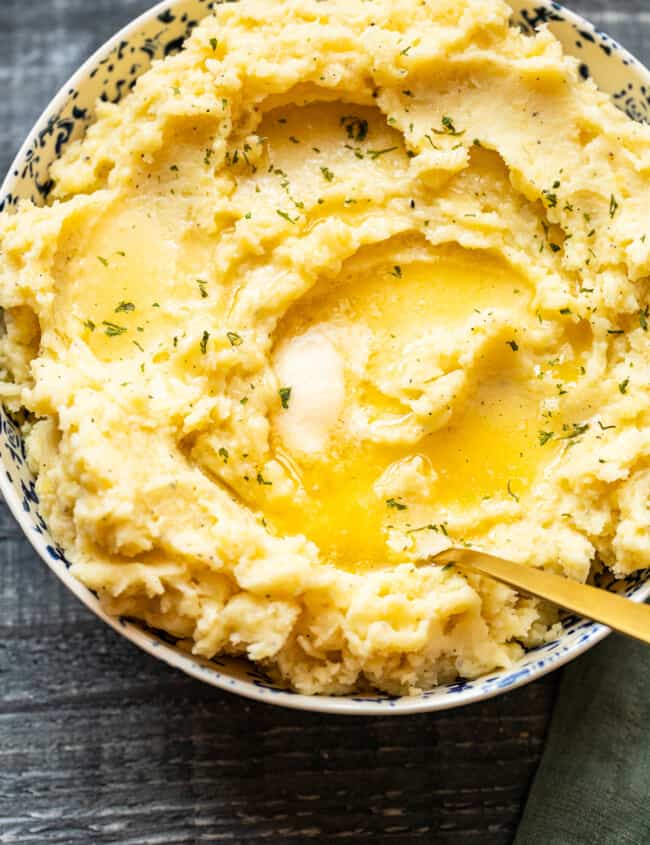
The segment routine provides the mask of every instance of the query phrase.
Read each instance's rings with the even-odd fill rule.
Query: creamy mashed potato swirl
[[[553,633],[553,612],[487,579],[417,562],[453,542],[473,544],[584,582],[596,561],[620,576],[650,565],[648,514],[650,483],[648,280],[650,273],[650,131],[614,109],[544,27],[532,38],[509,26],[509,7],[498,0],[245,1],[221,6],[197,27],[180,54],[155,63],[120,104],[98,103],[96,122],[52,167],[54,186],[48,207],[23,206],[0,219],[0,298],[7,330],[1,342],[4,403],[27,411],[28,454],[50,530],[72,559],[74,575],[99,594],[108,612],[139,618],[182,639],[197,655],[243,654],[304,693],[343,693],[368,684],[393,693],[414,693],[460,675],[471,677],[504,666]]]

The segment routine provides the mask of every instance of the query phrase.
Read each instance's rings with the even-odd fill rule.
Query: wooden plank
[[[460,711],[400,719],[348,719],[285,711],[238,699],[187,679],[150,659],[91,619],[87,624],[52,627],[31,635],[21,630],[8,638],[2,665],[2,688],[12,691],[0,709],[0,841],[5,843],[84,842],[92,834],[120,842],[259,841],[292,841],[319,836],[328,840],[348,834],[358,842],[381,836],[383,841],[400,841],[400,837],[429,839],[437,831],[436,842],[472,841],[498,844],[510,840],[527,785],[538,760],[556,685],[553,677],[502,698]]]

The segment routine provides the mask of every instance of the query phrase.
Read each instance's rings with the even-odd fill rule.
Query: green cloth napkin
[[[650,714],[650,648],[618,635],[612,635],[565,670],[542,760],[531,789],[514,845],[650,845],[650,736],[648,732],[648,718]]]

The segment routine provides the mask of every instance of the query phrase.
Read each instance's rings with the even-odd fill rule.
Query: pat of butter
[[[312,453],[321,452],[326,448],[332,431],[337,424],[345,399],[344,363],[341,356],[323,331],[316,327],[282,345],[275,356],[275,370],[281,387],[291,387],[291,394],[287,409],[282,411],[277,418],[277,427],[285,447],[292,452]]]

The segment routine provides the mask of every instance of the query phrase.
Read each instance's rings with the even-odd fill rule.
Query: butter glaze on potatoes
[[[98,103],[96,124],[53,165],[53,202],[0,217],[0,299],[8,332],[1,342],[4,401],[13,410],[27,409],[28,454],[49,528],[74,562],[73,571],[113,613],[135,616],[182,639],[199,655],[246,654],[303,693],[343,693],[369,683],[388,692],[415,693],[460,674],[469,678],[509,664],[527,647],[553,636],[553,612],[505,587],[449,568],[416,568],[418,558],[463,541],[585,581],[595,559],[619,576],[649,566],[648,279],[650,272],[650,130],[618,113],[544,29],[531,38],[508,26],[509,8],[496,0],[434,2],[245,2],[220,7],[194,31],[183,52],[153,66],[120,105]]]

